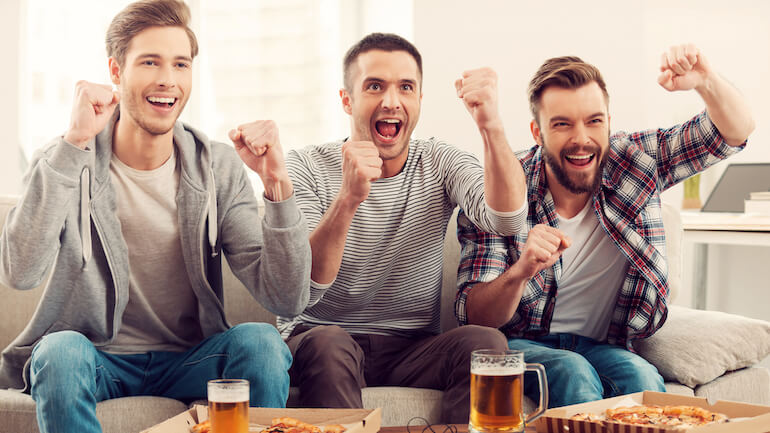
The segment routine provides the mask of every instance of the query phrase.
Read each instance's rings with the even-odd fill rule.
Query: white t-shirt
[[[550,333],[569,333],[588,337],[602,342],[606,339],[612,312],[617,301],[618,292],[627,272],[628,262],[615,244],[602,228],[590,200],[575,217],[568,219],[558,216],[559,229],[571,238],[573,244],[562,253],[562,272],[557,284],[558,288],[552,321],[550,327]]]
[[[184,351],[203,340],[199,322],[197,298],[192,289],[183,259],[179,229],[176,197],[178,189],[180,171],[176,162],[176,150],[169,159],[159,168],[152,170],[136,170],[126,165],[113,154],[110,166],[111,180],[116,193],[117,213],[129,255],[129,298],[118,334],[110,345],[102,349],[111,353],[142,353],[150,351]]]

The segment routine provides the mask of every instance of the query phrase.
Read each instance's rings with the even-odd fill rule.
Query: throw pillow
[[[672,380],[691,387],[707,383],[729,371],[735,370],[753,365],[761,361],[770,354],[770,322],[720,312],[697,310],[670,305],[667,321],[658,332],[648,339],[637,341],[635,347],[639,354],[656,367],[665,380]]]

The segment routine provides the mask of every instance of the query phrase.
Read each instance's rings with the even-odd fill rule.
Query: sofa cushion
[[[668,380],[673,380],[692,387],[710,382],[726,372],[736,370],[756,364],[770,354],[770,322],[752,319],[720,312],[697,310],[676,306],[670,306],[667,321],[657,333],[648,339],[638,341],[635,346],[641,356],[657,367],[662,376]]]

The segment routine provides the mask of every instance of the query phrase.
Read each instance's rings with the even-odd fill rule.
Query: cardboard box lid
[[[674,394],[647,391],[638,393],[606,399],[598,401],[550,409],[540,418],[535,423],[539,432],[557,433],[612,432],[647,433],[762,433],[770,432],[770,406],[765,406],[727,401],[719,401],[713,405],[709,404],[705,398],[697,397],[690,397]],[[612,423],[602,426],[596,423],[568,419],[578,413],[589,413],[602,414],[605,409],[613,407],[624,400],[632,399],[636,404],[675,405],[687,405],[700,407],[715,412],[723,413],[730,418],[742,418],[737,421],[687,429],[663,428],[624,425]]]
[[[347,428],[346,433],[375,433],[379,431],[381,420],[381,409],[303,409],[249,408],[249,414],[250,432],[259,432],[266,426],[271,425],[272,418],[289,417],[308,423],[321,426],[333,424],[341,424]],[[207,419],[208,415],[206,406],[197,405],[192,408],[172,418],[143,431],[142,433],[189,433],[192,426]]]

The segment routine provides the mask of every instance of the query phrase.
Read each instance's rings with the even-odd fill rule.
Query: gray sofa
[[[672,307],[667,324],[654,336],[637,349],[656,366],[666,378],[668,392],[770,405],[770,375],[766,369],[751,367],[770,353],[770,323],[717,313],[696,311],[681,307]],[[105,432],[116,433],[138,432],[186,409],[186,405],[176,400],[157,397],[129,397],[102,402],[97,405],[97,413]],[[371,387],[363,390],[363,401],[366,408],[382,407],[383,411],[382,426],[404,425],[414,416],[421,416],[432,422],[438,422],[442,392],[437,390],[394,387]],[[0,347],[4,348],[23,328],[33,313],[43,290],[42,286],[29,291],[19,291],[0,286]],[[0,390],[0,431],[20,433],[37,432],[34,402],[28,395],[9,390]],[[274,323],[275,318],[256,303],[226,268],[225,277],[227,314],[232,324],[248,321],[263,321]],[[459,258],[459,248],[451,221],[445,247],[444,277],[442,303],[442,325],[445,329],[456,326],[453,314],[456,269]],[[672,288],[675,292],[681,279],[681,228],[677,212],[664,207],[669,258]],[[15,203],[15,197],[0,197],[0,226],[4,223],[7,213]],[[288,405],[293,406],[297,396],[297,389],[291,388]],[[703,329],[714,329],[703,344],[696,341],[704,335]],[[735,344],[736,335],[743,339]],[[728,332],[727,338],[718,332]],[[527,406],[532,409],[533,403],[528,401]]]

